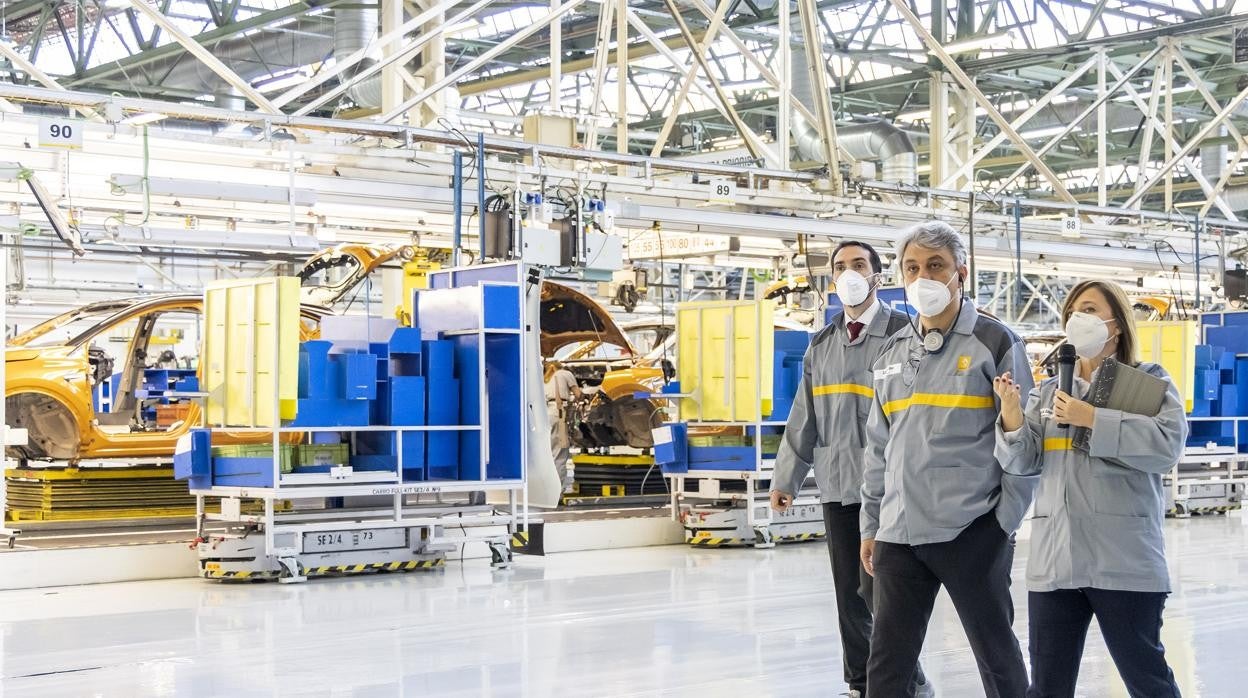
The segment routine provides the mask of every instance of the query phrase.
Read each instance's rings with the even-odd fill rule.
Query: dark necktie
[[[865,326],[864,323],[856,321],[852,321],[847,324],[849,332],[849,338],[851,343],[855,341],[859,337],[862,330]]]

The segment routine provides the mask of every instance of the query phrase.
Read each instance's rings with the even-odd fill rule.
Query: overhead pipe
[[[337,58],[347,57],[370,46],[376,37],[379,24],[378,6],[369,6],[357,5],[340,7],[334,11],[334,38],[333,55]],[[379,108],[381,104],[381,80],[378,74],[351,86],[346,92],[357,106],[368,108]],[[352,76],[367,67],[371,59],[365,59],[350,71]],[[350,75],[343,75],[339,78],[345,81],[350,80]]]
[[[461,266],[462,230],[463,161],[463,154],[459,149],[455,149],[452,154],[452,191],[453,201],[452,206],[453,210],[452,217],[453,224],[452,241],[452,264],[456,267]]]
[[[879,180],[910,185],[917,184],[917,151],[909,136],[896,126],[883,120],[871,123],[846,126],[837,128],[837,143],[856,160],[879,160],[882,164]],[[795,109],[789,116],[794,144],[800,156],[807,160],[819,160],[823,157],[821,139],[817,129]],[[805,51],[789,47],[792,97],[812,108],[817,97],[811,84]],[[779,106],[788,109],[788,104]]]
[[[477,213],[479,229],[479,241],[480,252],[479,261],[484,260],[486,255],[486,182],[487,181],[485,154],[485,144],[483,132],[478,132],[476,150],[476,173],[478,181],[478,209]]]

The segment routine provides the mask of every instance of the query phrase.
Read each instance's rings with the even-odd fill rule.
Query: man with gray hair
[[[907,230],[896,247],[907,299],[919,316],[890,339],[873,368],[874,395],[867,420],[861,516],[862,562],[874,579],[875,620],[867,672],[867,696],[913,696],[912,680],[938,590],[943,586],[951,597],[976,658],[987,697],[1022,698],[1028,689],[1027,672],[1012,628],[1014,609],[1009,592],[1014,533],[1020,524],[1039,480],[1005,474],[995,455],[995,422],[1000,411],[992,379],[1009,371],[1025,391],[1033,386],[1023,341],[1002,323],[980,313],[966,295],[968,255],[959,235],[944,222],[932,221]]]

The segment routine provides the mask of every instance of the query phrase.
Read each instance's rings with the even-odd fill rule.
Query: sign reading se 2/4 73
[[[39,146],[68,149],[83,149],[83,125],[81,121],[64,118],[44,118],[39,119]]]

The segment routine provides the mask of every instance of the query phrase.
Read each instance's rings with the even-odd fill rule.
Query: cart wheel
[[[775,541],[773,535],[768,527],[757,527],[754,531],[754,539],[755,537],[754,547],[758,549],[775,548]]]
[[[489,542],[491,553],[491,565],[493,569],[502,570],[509,569],[513,560],[513,554],[509,546],[505,543]]]

